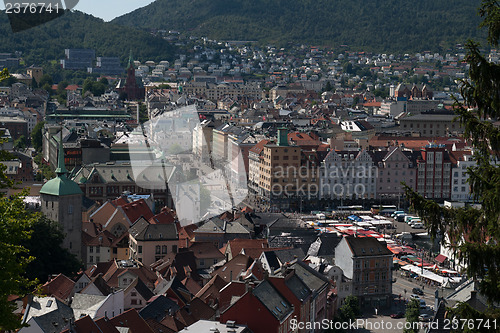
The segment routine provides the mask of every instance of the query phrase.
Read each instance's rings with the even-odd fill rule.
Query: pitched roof
[[[372,237],[355,237],[349,236],[344,238],[354,256],[358,257],[373,256],[391,255],[393,254],[386,246],[376,239]]]
[[[291,313],[293,312],[293,308],[291,304],[275,289],[268,280],[263,281],[253,289],[252,293],[273,315],[277,319],[281,322],[284,319]]]
[[[161,322],[169,313],[173,314],[180,309],[176,302],[162,295],[158,295],[160,296],[155,297],[153,301],[148,304],[142,309],[139,312],[140,316],[145,319],[153,319],[159,322]]]
[[[200,286],[200,284],[193,279],[189,277],[187,277],[181,281],[182,283],[189,292],[194,295],[198,293],[201,290],[202,286]]]
[[[291,262],[295,260],[300,260],[304,259],[305,255],[304,251],[300,248],[296,248],[292,249],[287,249],[275,250],[274,252],[276,256],[282,264],[285,264]]]
[[[90,316],[87,315],[83,317],[78,319],[73,322],[75,323],[70,324],[70,328],[66,330],[65,330],[61,333],[95,333],[114,332],[118,333],[118,329],[117,331],[113,326],[114,330],[115,331],[107,330],[102,330]]]
[[[311,291],[315,292],[322,289],[329,284],[328,280],[322,275],[310,267],[306,264],[300,261],[298,261],[292,266],[295,270],[295,274]]]
[[[177,332],[181,330],[185,327],[186,327],[184,324],[174,317],[170,315],[167,315],[160,323],[163,325],[171,329],[175,332]]]
[[[155,215],[151,218],[149,220],[150,223],[157,224],[167,224],[174,223],[176,219],[176,216],[175,211],[165,208],[164,207],[161,212]]]
[[[193,252],[194,255],[197,259],[212,258],[224,259],[225,257],[219,250],[212,242],[193,242],[189,247],[188,249]]]
[[[70,296],[75,284],[75,282],[64,275],[60,274],[54,278],[44,284],[42,287],[43,292],[47,295],[56,297],[63,301],[67,300]]]
[[[252,147],[249,151],[250,152],[260,155],[260,154],[263,150],[265,145],[269,143],[271,141],[269,140],[260,140],[256,145]]]
[[[154,294],[144,283],[140,278],[136,278],[125,290],[125,293],[134,289],[138,292],[141,297],[147,301],[151,299],[154,295]]]
[[[125,204],[126,205],[121,206],[129,219],[133,224],[136,221],[141,217],[145,218],[147,220],[151,219],[154,215],[144,199],[140,199],[140,200]]]
[[[335,249],[342,239],[343,238],[335,233],[321,233],[318,237],[314,243],[312,243],[308,251],[307,255],[320,256],[318,257],[325,256],[333,256],[335,253]]]
[[[158,322],[153,319],[146,319],[147,324],[152,328],[155,333],[173,333],[177,332],[166,326]]]
[[[23,323],[28,323],[32,318],[41,327],[44,332],[58,332],[68,326],[69,320],[73,318],[73,310],[61,301],[54,297],[39,297],[35,296],[29,303],[30,304],[26,308],[23,319]]]
[[[212,273],[212,276],[219,275],[224,281],[229,282],[233,280],[233,279],[237,279],[239,275],[245,272],[250,266],[254,262],[251,258],[247,256],[242,254],[238,254],[225,264],[221,267]]]
[[[109,295],[112,291],[111,287],[109,286],[103,278],[103,274],[99,272],[99,274],[93,277],[90,282],[85,288],[80,291],[80,293],[84,294],[93,287],[97,288],[101,294],[105,296]]]
[[[140,217],[132,226],[129,230],[129,234],[136,240],[149,241],[176,240],[178,239],[177,228],[175,224],[152,224],[145,219],[144,217]]]
[[[130,309],[117,316],[114,317],[109,320],[111,323],[117,327],[125,327],[130,328],[132,332],[150,333],[154,333],[154,332],[145,321],[138,313],[136,309]]]
[[[194,296],[203,300],[207,299],[210,296],[214,294],[218,294],[218,292],[227,285],[227,282],[218,275],[214,275],[203,287],[203,288]]]
[[[193,232],[198,233],[218,233],[223,234],[221,233],[232,234],[246,234],[250,238],[250,232],[243,226],[238,222],[230,222],[222,220],[218,218],[213,218],[208,221],[200,227]]]
[[[242,249],[254,249],[252,248],[262,249],[269,248],[268,241],[267,239],[233,239],[228,242],[228,246],[226,247],[226,251],[230,250],[232,254],[233,257],[241,252]]]

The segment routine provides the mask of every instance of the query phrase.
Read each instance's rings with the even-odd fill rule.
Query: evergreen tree
[[[468,168],[470,190],[472,195],[481,205],[480,209],[469,208],[451,209],[441,207],[433,201],[427,200],[407,188],[407,192],[411,205],[424,220],[433,237],[440,233],[444,235],[443,240],[466,265],[468,276],[479,281],[480,291],[491,303],[500,301],[500,166],[497,162],[500,156],[500,129],[492,124],[500,117],[500,65],[488,62],[480,51],[477,43],[470,41],[466,45],[468,51],[465,59],[470,66],[468,79],[462,81],[461,92],[463,103],[456,102],[456,112],[465,132],[464,136],[473,144],[476,166]],[[483,0],[479,12],[484,19],[482,26],[488,28],[488,40],[491,46],[498,47],[500,32],[500,4],[493,0]],[[467,319],[470,315],[471,311],[455,311],[454,314]]]

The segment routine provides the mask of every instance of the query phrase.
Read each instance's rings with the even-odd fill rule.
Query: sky
[[[117,17],[130,12],[138,8],[143,7],[155,1],[153,0],[78,0],[70,0],[71,3],[78,2],[74,9],[84,12],[103,19],[106,21],[109,21]],[[6,9],[3,0],[0,4],[0,9]],[[8,0],[10,2],[14,1]]]
[[[153,0],[80,0],[74,9],[84,12],[103,19],[106,21],[109,21],[117,17],[130,12],[138,8],[143,7],[155,1]]]

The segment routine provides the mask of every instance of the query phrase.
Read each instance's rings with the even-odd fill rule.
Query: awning
[[[441,254],[440,254],[434,259],[438,262],[442,264],[447,258],[447,257]]]

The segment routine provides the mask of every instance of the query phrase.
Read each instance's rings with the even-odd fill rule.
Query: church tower
[[[127,78],[124,80],[120,79],[116,87],[117,90],[121,93],[125,93],[128,100],[143,100],[145,96],[145,89],[141,78],[136,77],[135,73],[134,60],[133,62],[132,50],[130,53],[129,60],[127,68]]]
[[[65,236],[63,246],[66,248],[80,260],[82,259],[82,201],[83,193],[78,185],[66,176],[68,172],[65,167],[64,160],[63,140],[61,135],[59,144],[58,161],[58,166],[55,172],[58,176],[44,184],[40,191],[42,213],[51,220],[58,222]]]

